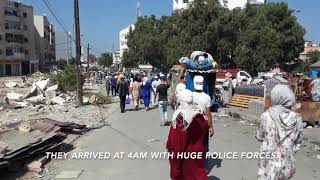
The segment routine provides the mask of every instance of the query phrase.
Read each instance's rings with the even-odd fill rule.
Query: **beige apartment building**
[[[53,25],[49,22],[47,17],[43,15],[34,15],[35,36],[35,47],[37,60],[38,58],[40,67],[42,66],[42,67],[46,65],[51,64],[56,60],[55,53],[56,53],[55,48],[55,30]]]
[[[0,23],[1,21],[0,30],[0,76],[25,75],[37,71],[38,66],[38,62],[35,55],[35,38],[34,34],[33,13],[33,7],[22,4],[17,2],[5,0],[0,0]]]

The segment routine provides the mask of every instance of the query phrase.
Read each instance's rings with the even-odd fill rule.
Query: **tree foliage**
[[[320,60],[320,51],[313,51],[309,53],[309,60],[311,64],[313,64]]]
[[[238,8],[231,10],[225,8],[221,6],[218,0],[195,0],[188,9],[175,12],[169,17],[165,16],[158,19],[154,16],[150,16],[140,17],[135,25],[135,30],[131,31],[128,36],[128,44],[129,50],[124,52],[123,63],[124,67],[134,67],[140,64],[149,63],[158,68],[168,68],[177,63],[182,56],[187,56],[196,50],[202,50],[211,53],[218,62],[224,68],[232,68],[236,67],[244,69],[251,73],[255,74],[259,71],[267,71],[276,64],[282,65],[297,58],[299,54],[303,49],[305,31],[299,24],[286,3],[271,3],[266,5],[256,6],[249,6],[243,9]]]
[[[105,52],[107,53],[102,53],[100,58],[98,60],[98,65],[105,67],[107,67],[111,66],[113,62],[113,58],[111,53]]]

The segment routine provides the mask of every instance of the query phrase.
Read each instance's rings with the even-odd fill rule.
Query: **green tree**
[[[98,59],[98,63],[99,65],[104,67],[108,67],[112,65],[113,61],[112,53],[111,53],[105,52],[107,53],[102,53],[100,58]]]
[[[309,53],[309,61],[312,65],[313,64],[320,60],[320,51],[313,51]]]

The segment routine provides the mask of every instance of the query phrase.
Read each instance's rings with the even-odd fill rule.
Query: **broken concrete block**
[[[31,124],[27,121],[24,120],[23,122],[22,120],[18,127],[19,131],[27,133],[32,131],[32,129]]]
[[[12,88],[17,86],[17,83],[15,82],[7,82],[9,83],[5,83],[5,86],[8,88]]]
[[[51,86],[46,89],[46,91],[57,91],[58,89],[58,85],[53,85],[55,86]]]
[[[28,102],[33,105],[36,105],[45,103],[45,99],[43,95],[42,94],[37,96],[31,97],[25,100],[27,102]]]
[[[24,96],[22,95],[17,93],[11,92],[13,93],[7,93],[7,96],[9,100],[19,100]]]
[[[83,104],[85,105],[89,104],[89,98],[84,96],[83,97]]]
[[[16,107],[14,108],[23,108],[27,107],[29,103],[27,102],[16,102],[15,105]]]
[[[7,96],[5,97],[1,100],[0,99],[0,104],[10,104],[9,99]]]
[[[59,97],[55,97],[51,99],[51,101],[53,104],[64,105],[65,101],[65,99],[58,96]]]
[[[34,85],[42,90],[45,90],[47,87],[49,83],[49,80],[51,79],[45,79],[47,80],[43,80],[35,82]]]
[[[7,143],[3,142],[0,141],[0,153],[5,153],[9,146]]]

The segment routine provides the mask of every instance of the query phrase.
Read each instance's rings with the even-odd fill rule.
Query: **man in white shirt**
[[[194,84],[195,92],[193,92],[193,99],[194,103],[196,103],[201,110],[202,111],[204,112],[208,119],[209,131],[209,136],[212,137],[214,133],[213,127],[212,124],[211,105],[211,100],[210,96],[203,92],[203,84],[204,78],[201,76],[195,76],[194,79]]]
[[[182,90],[186,89],[186,77],[185,76],[181,76],[180,79],[180,80],[176,87],[175,93],[177,98],[178,98],[179,94]]]
[[[152,97],[152,104],[155,105],[157,104],[157,93],[156,92],[158,84],[159,86],[158,78],[159,80],[158,76],[155,76],[153,81],[151,85],[153,90]]]

